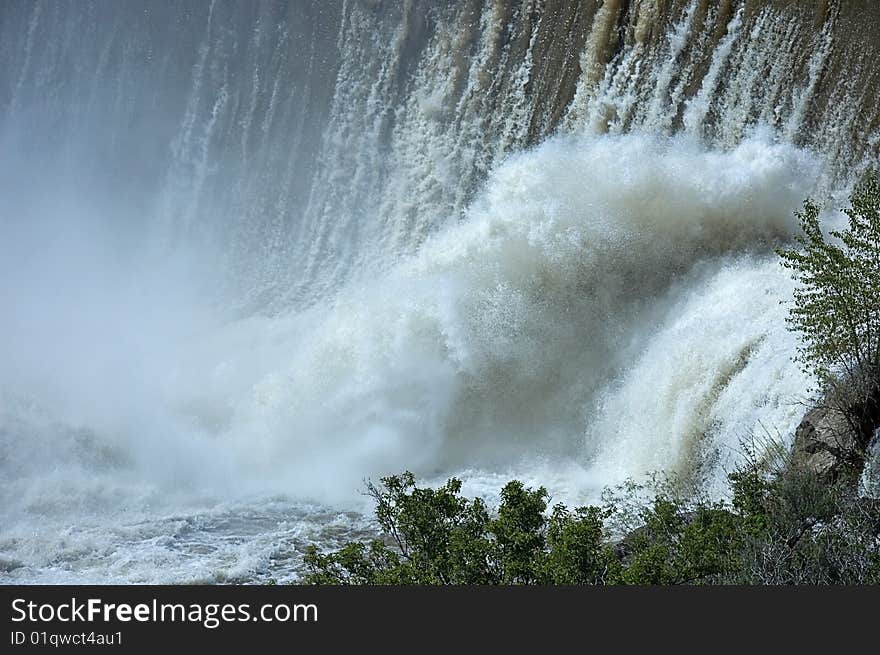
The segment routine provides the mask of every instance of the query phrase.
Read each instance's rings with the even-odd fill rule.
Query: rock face
[[[839,475],[859,457],[859,442],[844,416],[838,411],[828,408],[821,407],[812,410],[806,415],[796,430],[792,452],[792,464],[816,472],[824,479],[831,481],[837,479]]]

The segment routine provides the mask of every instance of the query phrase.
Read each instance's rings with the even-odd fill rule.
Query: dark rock
[[[822,479],[829,481],[837,480],[842,474],[852,471],[853,467],[860,465],[862,450],[860,446],[860,440],[843,414],[839,411],[824,407],[819,407],[808,412],[796,430],[792,452],[792,465],[818,473]]]

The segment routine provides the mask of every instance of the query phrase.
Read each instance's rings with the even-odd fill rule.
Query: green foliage
[[[503,488],[501,494],[502,501],[497,518],[487,525],[487,531],[492,537],[498,569],[501,575],[500,582],[511,584],[519,583],[528,584],[537,582],[539,578],[540,560],[543,556],[546,540],[544,529],[546,522],[544,512],[547,506],[548,493],[543,487],[536,490],[526,489],[520,481],[512,481]]]
[[[602,512],[596,508],[578,508],[572,512],[559,504],[546,516],[548,494],[544,488],[528,489],[519,481],[511,481],[502,489],[500,506],[494,518],[490,516],[482,500],[460,497],[461,482],[454,478],[438,489],[416,487],[414,475],[408,473],[382,478],[381,488],[371,484],[368,489],[376,504],[376,516],[386,539],[363,543],[351,543],[334,553],[324,554],[314,547],[308,547],[304,560],[309,572],[304,582],[318,584],[592,584],[604,582],[618,563],[605,539]]]
[[[766,493],[754,513],[761,515],[760,528],[749,533],[742,546],[740,570],[732,577],[732,581],[750,584],[854,584],[877,583],[879,574],[880,502],[858,497],[848,482],[829,484],[812,471],[789,467],[766,482]]]
[[[880,181],[875,174],[869,174],[851,195],[851,208],[844,210],[849,220],[846,229],[823,233],[819,220],[820,208],[811,201],[805,202],[803,211],[798,213],[803,233],[797,238],[800,248],[777,250],[784,266],[790,269],[799,283],[788,319],[791,328],[800,333],[803,343],[798,357],[805,369],[816,376],[821,386],[820,391],[848,416],[856,430],[867,437],[880,419]]]
[[[544,488],[530,489],[515,480],[504,486],[498,511],[491,515],[482,500],[461,497],[461,482],[453,478],[439,489],[419,488],[412,473],[383,478],[379,487],[368,485],[384,537],[365,543],[353,542],[328,555],[311,546],[306,552],[307,584],[457,584],[652,585],[685,584],[853,584],[880,581],[880,502],[855,497],[851,484],[829,485],[812,472],[788,468],[769,473],[758,462],[751,460],[730,475],[731,502],[688,501],[666,492],[658,494],[638,512],[639,525],[620,540],[613,540],[605,525],[614,522],[615,507],[580,507],[572,510],[558,503],[548,513],[548,494]]]
[[[767,479],[757,467],[749,467],[739,469],[730,474],[729,479],[732,490],[732,506],[744,519],[745,526],[750,533],[758,533],[765,529],[769,520],[769,515],[767,511],[767,502],[771,489],[771,485]]]
[[[546,535],[548,551],[544,557],[538,581],[543,584],[572,585],[594,585],[614,581],[619,575],[621,565],[611,548],[605,543],[606,534],[603,523],[606,513],[596,507],[581,507],[572,512],[562,505],[556,505],[549,520]]]
[[[496,581],[497,572],[488,564],[497,547],[486,539],[486,528],[490,520],[486,507],[480,499],[467,500],[459,496],[461,482],[453,478],[438,489],[416,487],[414,475],[408,472],[401,475],[382,478],[382,488],[370,484],[367,491],[376,503],[376,517],[387,540],[374,540],[368,544],[351,543],[335,553],[325,555],[313,547],[308,548],[304,560],[310,571],[308,582],[326,584],[489,584]]]
[[[697,584],[723,580],[724,576],[738,567],[739,522],[742,518],[718,504],[700,504],[691,511],[686,511],[681,503],[659,495],[644,513],[645,525],[628,536],[631,551],[628,566],[621,571],[618,581],[627,584]]]

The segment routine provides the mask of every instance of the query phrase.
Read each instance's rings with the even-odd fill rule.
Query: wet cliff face
[[[817,148],[843,166],[877,153],[876,131],[878,126],[876,65],[872,64],[880,22],[877,6],[859,2],[646,2],[638,3],[606,3],[596,16],[608,12],[601,23],[612,28],[592,32],[582,68],[594,74],[580,78],[584,83],[568,113],[576,120],[588,120],[596,130],[645,128],[654,131],[692,131],[714,144],[730,146],[752,125],[759,124],[773,127],[782,139]]]
[[[184,235],[217,244],[249,305],[269,307],[313,301],[365,266],[377,266],[415,249],[429,233],[459,217],[488,172],[500,157],[560,132],[691,132],[713,146],[731,147],[756,125],[769,126],[780,139],[816,148],[830,160],[830,176],[838,180],[878,152],[877,50],[880,10],[873,2],[817,0],[813,2],[676,0],[397,2],[239,2],[182,0],[144,8],[135,3],[12,1],[0,9],[0,54],[8,64],[0,76],[2,136],[6,150],[23,152],[34,167],[87,189],[93,197],[123,197],[129,219],[153,237],[173,243]],[[19,159],[2,171],[9,180],[26,167]],[[32,175],[12,185],[34,186]]]

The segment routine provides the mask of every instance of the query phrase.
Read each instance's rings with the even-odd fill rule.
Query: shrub
[[[790,269],[799,283],[788,318],[789,325],[803,337],[798,358],[806,370],[815,376],[829,405],[843,413],[855,433],[861,437],[862,447],[866,447],[880,420],[880,181],[875,174],[869,174],[851,195],[851,207],[845,210],[848,220],[847,228],[823,234],[819,219],[820,207],[811,201],[805,202],[803,211],[798,213],[803,235],[798,237],[799,248],[778,250],[784,266]]]
[[[308,548],[304,559],[308,572],[303,582],[322,584],[601,584],[614,573],[617,561],[606,541],[602,511],[593,507],[582,507],[571,511],[559,504],[546,516],[548,494],[544,488],[530,489],[518,481],[509,482],[501,491],[501,503],[496,516],[491,518],[482,500],[460,497],[461,482],[453,478],[437,490],[417,487],[412,472],[383,478],[380,486],[368,485],[368,492],[376,503],[376,516],[385,538],[366,543],[351,543],[335,553],[323,554],[314,546]]]
[[[880,582],[880,502],[857,497],[850,484],[826,484],[814,472],[790,468],[769,473],[752,460],[731,474],[732,502],[688,501],[663,492],[639,511],[641,525],[615,543],[605,527],[615,509],[586,506],[571,510],[558,503],[548,512],[546,489],[529,489],[516,480],[504,485],[498,510],[492,516],[482,500],[462,498],[460,481],[452,479],[438,489],[419,488],[412,473],[383,478],[380,486],[369,485],[383,537],[366,543],[352,542],[336,552],[325,554],[312,545],[305,555],[306,584],[536,584],[579,585],[627,584],[648,585],[697,584],[852,584]]]

